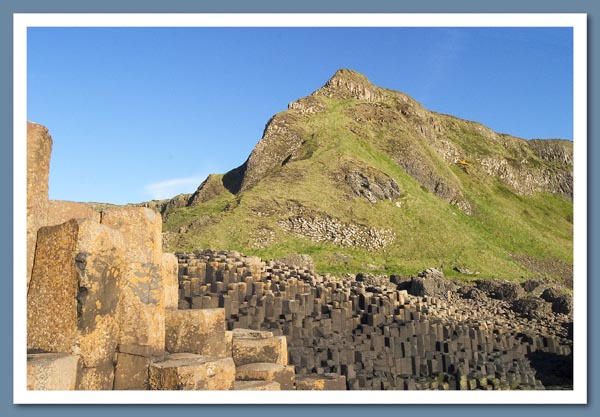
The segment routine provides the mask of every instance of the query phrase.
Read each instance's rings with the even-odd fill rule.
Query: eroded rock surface
[[[31,275],[36,244],[36,239],[39,228],[47,225],[48,197],[48,182],[50,159],[52,144],[52,139],[47,129],[43,126],[29,121],[27,124],[27,285],[29,285]]]

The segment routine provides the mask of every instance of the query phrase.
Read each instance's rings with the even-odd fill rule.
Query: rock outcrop
[[[31,124],[29,143],[32,147],[28,183],[45,179],[46,187],[29,187],[30,200],[36,203],[28,206],[29,231],[36,231],[37,241],[27,240],[33,254],[33,268],[27,296],[27,387],[31,390],[136,390],[158,389],[187,390],[229,390],[234,388],[238,374],[245,384],[242,389],[294,389],[294,369],[288,366],[286,337],[252,332],[226,332],[225,309],[178,310],[180,291],[178,261],[174,255],[162,252],[162,217],[149,208],[128,206],[88,205],[62,201],[47,201],[47,182],[50,147],[40,145],[39,141],[49,139],[46,128]],[[260,267],[258,258],[248,257],[246,271],[255,275]],[[236,372],[236,366],[249,365],[255,370]]]
[[[266,125],[261,139],[257,144],[251,153],[248,159],[243,166],[243,175],[239,187],[230,187],[230,191],[237,193],[237,192],[247,190],[254,186],[263,178],[275,172],[283,165],[296,158],[296,151],[300,149],[305,140],[300,132],[295,125],[296,117],[292,114],[279,114],[272,117]]]
[[[445,278],[443,272],[435,268],[430,268],[411,278],[411,282],[408,290],[411,295],[423,297],[425,296],[432,297],[438,297],[447,298],[448,294],[457,290],[457,286],[452,282],[446,279]]]
[[[27,124],[27,286],[30,281],[38,228],[47,225],[48,199],[48,180],[51,150],[52,148],[52,139],[47,129],[43,126],[29,121]]]

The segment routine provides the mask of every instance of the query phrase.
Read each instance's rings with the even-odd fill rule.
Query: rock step
[[[265,381],[270,382],[274,381],[280,384],[280,390],[293,390],[294,388],[295,376],[294,367],[271,363],[252,363],[236,367],[236,381]]]
[[[235,381],[233,389],[236,390],[247,391],[245,390],[258,391],[273,391],[280,390],[280,383],[273,381],[261,381],[254,380],[250,381]]]
[[[74,390],[75,388],[79,356],[62,353],[42,353],[38,354],[27,354],[27,390]]]
[[[255,363],[268,363],[277,364],[285,366],[288,364],[288,358],[287,341],[285,336],[270,336],[272,332],[260,332],[256,331],[252,332],[240,331],[237,329],[232,332],[232,355],[235,365],[239,367],[243,365]]]
[[[153,363],[149,366],[149,384],[151,390],[229,390],[233,389],[235,377],[235,366],[232,358],[225,358],[219,359],[195,354],[185,353],[177,353],[166,356],[165,360]]]

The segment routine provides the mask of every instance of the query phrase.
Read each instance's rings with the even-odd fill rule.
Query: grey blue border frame
[[[0,329],[2,337],[0,344],[0,416],[82,416],[104,416],[108,414],[153,417],[173,412],[191,415],[199,414],[224,416],[237,415],[252,417],[282,416],[293,417],[313,414],[340,415],[351,417],[372,414],[398,414],[439,415],[444,417],[485,415],[491,417],[508,414],[572,417],[600,413],[598,381],[600,370],[596,351],[599,347],[600,329],[595,320],[599,318],[600,302],[600,287],[597,276],[600,271],[600,258],[596,256],[599,234],[596,210],[600,210],[599,201],[600,163],[600,138],[597,133],[599,121],[596,107],[600,94],[596,79],[599,75],[600,43],[597,21],[600,17],[600,2],[591,0],[339,0],[143,0],[1,0],[0,5],[0,197]],[[16,406],[12,404],[12,331],[13,327],[12,282],[12,150],[13,125],[12,118],[12,14],[27,13],[122,13],[126,12],[153,13],[185,12],[206,13],[214,12],[263,13],[272,12],[301,13],[393,13],[588,13],[588,280],[588,405],[573,406],[539,405],[522,406],[502,405],[406,405],[326,405],[274,405],[254,406],[242,405],[120,406],[116,405],[96,406],[86,405],[40,406],[26,405]]]

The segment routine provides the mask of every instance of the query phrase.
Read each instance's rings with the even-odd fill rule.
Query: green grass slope
[[[286,123],[286,136],[291,130],[300,144],[276,164],[272,164],[259,179],[253,178],[253,186],[241,191],[222,186],[223,176],[212,176],[210,198],[166,213],[164,226],[167,250],[188,250],[200,248],[232,249],[267,258],[283,257],[292,253],[304,253],[313,256],[317,271],[334,273],[368,271],[390,274],[413,274],[429,267],[441,267],[447,275],[468,279],[486,277],[517,279],[542,276],[569,285],[572,260],[572,201],[559,193],[544,190],[525,193],[509,180],[520,175],[520,164],[528,166],[523,178],[539,169],[561,175],[569,168],[537,157],[524,140],[496,134],[478,124],[427,111],[407,96],[369,85],[381,96],[374,102],[351,97],[314,94],[309,98],[318,111],[303,112],[293,108],[277,116]],[[395,237],[391,243],[374,249],[338,244],[326,239],[319,241],[302,236],[281,226],[292,217],[315,219],[332,218],[342,224],[389,231]],[[397,198],[383,199],[374,203],[355,193],[345,179],[353,171],[394,179],[401,190]],[[492,175],[488,166],[490,161],[505,161],[499,172],[511,175]],[[480,274],[466,276],[455,271],[455,267],[467,268]],[[235,175],[249,175],[246,167],[240,167]],[[279,160],[270,154],[268,161]],[[254,158],[254,167],[262,160]]]

